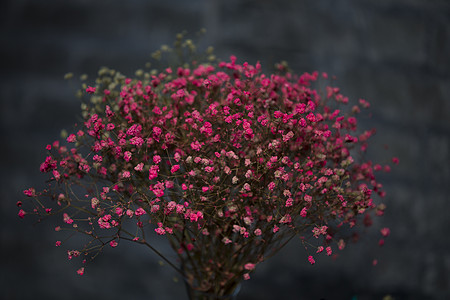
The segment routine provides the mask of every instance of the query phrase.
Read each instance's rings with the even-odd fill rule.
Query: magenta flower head
[[[136,78],[128,78],[113,70],[103,68],[94,86],[86,89],[88,102],[82,106],[83,123],[64,140],[47,147],[48,155],[39,169],[49,177],[49,185],[42,193],[29,188],[24,192],[35,205],[32,209],[18,211],[21,218],[30,213],[45,216],[61,214],[61,227],[87,235],[89,242],[70,253],[70,257],[93,257],[108,244],[114,249],[122,240],[148,245],[178,271],[191,288],[222,295],[233,291],[241,279],[248,279],[259,263],[278,250],[293,236],[298,235],[309,253],[305,260],[314,265],[321,255],[331,255],[333,250],[342,249],[361,225],[370,225],[372,216],[382,215],[386,206],[380,202],[385,193],[376,178],[376,171],[389,169],[362,159],[374,130],[361,130],[358,126],[358,115],[370,106],[364,99],[349,107],[351,101],[326,79],[323,84],[328,85],[323,91],[315,88],[320,77],[318,72],[297,75],[290,72],[284,64],[277,65],[276,73],[264,73],[261,64],[240,63],[233,55],[229,60],[216,62],[195,58],[177,66],[149,72],[139,71]],[[180,264],[171,261],[153,247],[151,235],[167,236]],[[177,44],[181,53],[193,45],[189,41]],[[389,229],[381,229],[383,237],[389,236]],[[81,275],[86,271],[83,267],[77,271]]]

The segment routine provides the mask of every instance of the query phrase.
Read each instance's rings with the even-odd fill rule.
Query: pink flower
[[[286,201],[285,206],[287,207],[291,207],[293,204],[293,199],[292,198],[288,198]]]
[[[156,178],[157,176],[158,178],[159,167],[156,165],[154,165],[150,167],[149,172],[149,180],[152,180]]]
[[[125,151],[124,155],[124,159],[128,162],[130,161],[132,154],[130,151]]]
[[[91,199],[91,206],[94,210],[96,207],[100,202],[98,198],[94,197]]]
[[[18,215],[20,218],[25,218],[23,217],[27,214],[26,213],[24,210],[20,209]]]
[[[73,222],[73,220],[69,217],[70,216],[66,213],[63,214],[63,219],[65,223],[70,224],[74,223]]]
[[[96,162],[101,163],[103,159],[102,156],[96,154],[96,155],[93,156],[93,160]]]
[[[86,88],[86,92],[89,94],[92,94],[96,92],[96,88],[94,87],[88,86],[88,88]]]
[[[222,242],[226,245],[232,243],[232,242],[229,238],[225,237],[222,239]]]
[[[342,239],[340,239],[338,243],[338,246],[339,250],[343,250],[345,247],[345,241]]]
[[[159,235],[165,235],[166,232],[163,228],[159,227],[155,229],[155,232]]]
[[[29,197],[32,197],[36,195],[35,193],[35,189],[34,188],[30,188],[28,189],[23,191],[24,194]]]
[[[146,214],[146,211],[142,208],[138,208],[137,210],[136,208],[135,214],[136,216],[140,216]]]
[[[117,207],[115,210],[115,212],[118,216],[122,216],[123,214],[123,209],[121,207]]]
[[[153,155],[153,161],[155,164],[159,164],[161,161],[161,157],[159,155],[155,155],[154,157]]]
[[[276,225],[274,225],[273,229],[273,233],[275,233],[279,231],[279,227]]]
[[[118,242],[114,240],[109,243],[112,248],[113,248],[117,247],[118,243]]]
[[[191,143],[191,147],[193,150],[200,151],[200,150],[204,144],[203,142],[201,143],[197,142],[199,141],[195,141]]]
[[[255,268],[255,264],[251,263],[248,263],[244,265],[244,269],[249,270],[249,271],[254,269]]]
[[[312,199],[313,198],[309,195],[305,194],[304,197],[304,201],[309,202],[307,203],[311,203]]]
[[[67,137],[66,141],[67,139],[67,142],[72,143],[76,142],[76,136],[75,134],[71,134]]]
[[[138,171],[142,171],[143,169],[144,164],[142,163],[140,163],[134,167],[134,170]]]
[[[172,165],[171,172],[172,174],[179,170],[180,168],[180,166],[178,165],[174,165],[173,167]]]
[[[243,274],[243,279],[245,280],[249,280],[250,279],[250,275],[248,273],[244,273],[246,274]]]
[[[310,255],[308,258],[308,260],[311,264],[311,265],[315,264],[315,260],[314,260],[313,256]]]
[[[307,213],[307,208],[305,207],[301,210],[300,215],[300,216],[305,217],[306,217]]]
[[[380,231],[383,236],[385,237],[389,236],[390,232],[390,229],[388,228],[382,228]]]
[[[77,270],[77,274],[81,276],[84,274],[85,269],[86,268],[82,267],[81,268]]]
[[[61,246],[61,241],[56,241],[55,246],[57,247]]]

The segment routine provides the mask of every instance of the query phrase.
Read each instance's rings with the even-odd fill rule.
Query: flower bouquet
[[[147,246],[180,273],[186,283],[191,298],[216,299],[233,295],[243,279],[249,279],[256,266],[277,252],[294,237],[298,237],[309,253],[307,259],[312,265],[318,255],[331,255],[337,249],[343,249],[348,239],[355,236],[360,224],[370,226],[372,215],[382,215],[386,205],[377,204],[374,195],[385,196],[381,184],[377,182],[374,172],[389,168],[362,159],[374,130],[357,131],[357,114],[370,106],[364,99],[347,109],[348,99],[335,87],[328,85],[331,81],[325,73],[293,75],[284,63],[278,64],[273,74],[265,74],[260,64],[239,63],[233,55],[229,61],[216,61],[209,49],[203,57],[196,54],[193,43],[179,35],[173,49],[166,46],[152,56],[159,59],[167,53],[176,53],[182,62],[164,67],[160,70],[137,71],[135,78],[127,77],[114,70],[102,68],[95,83],[83,86],[82,123],[62,141],[56,141],[47,146],[48,155],[40,167],[41,172],[49,174],[48,187],[39,192],[32,188],[23,191],[35,206],[26,209],[19,200],[19,216],[34,214],[43,217],[60,215],[62,223],[56,230],[71,230],[87,236],[87,242],[78,249],[68,251],[68,258],[80,257],[84,266],[77,271],[82,275],[88,262],[106,247],[115,247],[120,243],[127,241]],[[165,236],[179,259],[172,261],[152,245],[153,234]],[[314,88],[321,81],[328,83],[322,90]]]

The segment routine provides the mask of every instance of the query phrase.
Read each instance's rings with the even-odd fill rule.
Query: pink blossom
[[[361,155],[354,164],[351,154],[367,150],[369,138],[374,132],[359,128],[358,111],[370,105],[364,100],[349,108],[334,108],[349,101],[336,87],[325,87],[325,91],[316,90],[311,83],[319,78],[319,72],[297,76],[288,72],[281,63],[277,68],[282,72],[268,75],[262,73],[260,64],[237,63],[236,57],[210,66],[199,61],[177,69],[163,68],[164,72],[151,74],[149,78],[127,78],[118,82],[91,99],[94,103],[83,111],[84,120],[66,140],[70,145],[55,143],[46,147],[48,155],[40,167],[41,172],[47,173],[50,188],[85,182],[86,191],[65,189],[59,197],[50,190],[37,194],[32,188],[24,191],[26,196],[33,197],[50,194],[60,208],[51,211],[44,199],[31,214],[52,214],[61,211],[64,223],[83,231],[95,239],[101,235],[109,235],[111,248],[117,246],[122,229],[130,227],[131,237],[141,241],[137,236],[148,224],[157,224],[156,235],[191,232],[173,247],[178,251],[201,251],[206,245],[200,243],[210,237],[224,242],[223,250],[245,258],[238,250],[245,243],[252,247],[270,247],[276,233],[282,239],[287,232],[297,232],[303,240],[314,235],[323,246],[313,245],[309,251],[332,255],[330,244],[339,234],[340,228],[351,231],[354,226],[371,223],[366,219],[358,221],[370,213],[382,215],[385,207],[376,204],[375,194],[384,196],[383,186],[375,179],[375,171],[389,171],[390,167],[368,161]],[[248,263],[252,258],[238,262],[245,280],[258,262]],[[380,245],[389,234],[389,229],[382,228]],[[226,262],[216,261],[218,267],[229,273]],[[95,95],[96,87],[87,87],[86,92]],[[335,248],[343,249],[346,243],[341,239]],[[338,225],[331,232],[325,224]],[[80,252],[70,251],[69,257],[78,256]],[[313,256],[307,256],[310,263],[315,264]],[[19,210],[19,217],[24,218],[25,211]],[[392,164],[398,164],[398,158],[392,158]],[[148,178],[140,172],[148,169]],[[35,202],[42,199],[26,199]]]
[[[76,136],[75,134],[71,134],[67,137],[66,141],[67,139],[67,142],[72,143],[76,142]]]
[[[86,92],[89,94],[92,94],[96,92],[96,88],[94,87],[89,86],[86,88]]]
[[[155,232],[159,235],[165,235],[166,232],[163,228],[159,227],[155,229]]]
[[[26,213],[24,210],[20,209],[18,215],[20,218],[25,218],[23,217],[27,214]]]
[[[99,155],[97,155],[97,154],[93,156],[93,160],[96,162],[101,163],[103,159],[103,157]]]
[[[60,174],[57,170],[53,170],[52,173],[56,181],[57,179],[57,182],[60,178]]]
[[[105,221],[101,218],[98,219],[98,224],[100,228],[104,229],[108,229],[111,228],[111,224],[109,222]]]
[[[124,154],[124,159],[128,162],[130,161],[132,154],[130,151],[125,151]]]
[[[273,233],[275,233],[279,231],[279,227],[276,225],[274,225],[273,229]]]
[[[91,199],[91,206],[94,210],[100,202],[98,198],[94,197]]]
[[[158,178],[159,167],[156,165],[152,165],[149,170],[149,180],[152,180],[156,178],[157,176]]]
[[[179,170],[180,168],[180,166],[178,165],[174,165],[173,167],[172,165],[171,172],[172,174]]]
[[[115,210],[115,212],[118,216],[122,216],[123,214],[123,209],[121,207],[117,207]]]
[[[23,191],[23,192],[26,196],[31,197],[36,196],[35,190],[34,188],[30,188],[28,189]]]
[[[146,212],[143,208],[139,207],[141,208],[136,209],[135,214],[136,216],[140,216],[146,214]]]
[[[282,224],[291,223],[292,219],[290,215],[288,214],[287,214],[283,216],[279,222],[280,223]]]
[[[82,267],[81,268],[77,270],[77,274],[81,276],[84,274],[85,269],[86,268]]]
[[[338,246],[339,250],[343,250],[345,247],[345,243],[343,239],[340,239],[338,243]]]
[[[383,236],[385,237],[389,236],[390,232],[390,229],[388,228],[382,228],[380,231]]]
[[[200,151],[200,150],[204,144],[203,142],[201,143],[197,142],[199,141],[195,141],[191,143],[191,147],[193,150]]]
[[[301,210],[300,215],[300,216],[305,217],[306,217],[307,213],[307,208],[305,207]]]
[[[285,206],[287,207],[291,207],[293,204],[293,199],[292,198],[288,198],[286,201]]]
[[[210,173],[214,171],[214,167],[206,166],[205,169],[206,172]]]
[[[222,239],[222,242],[226,245],[232,243],[232,242],[229,238],[225,237]]]
[[[70,216],[66,213],[63,214],[63,219],[65,223],[70,224],[74,223],[73,222],[73,220],[69,217]]]
[[[304,201],[309,202],[307,203],[311,203],[312,199],[313,198],[309,195],[305,194],[304,197]]]
[[[113,248],[117,247],[118,243],[118,242],[114,240],[109,243],[112,248]]]

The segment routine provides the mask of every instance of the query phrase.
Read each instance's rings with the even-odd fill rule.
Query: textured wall
[[[389,293],[396,299],[450,299],[450,239],[447,231],[450,227],[450,201],[447,190],[450,178],[450,5],[448,0],[313,0],[241,0],[141,1],[89,0],[11,0],[0,3],[0,100],[1,160],[0,203],[1,263],[0,298],[5,299],[91,299],[102,297],[113,299],[184,299],[183,283],[171,281],[175,273],[167,266],[159,266],[157,257],[138,247],[119,247],[100,256],[83,277],[75,275],[76,265],[67,261],[64,251],[53,246],[56,239],[52,221],[35,225],[30,220],[18,221],[15,204],[24,188],[39,185],[43,178],[37,169],[45,154],[44,146],[58,137],[61,128],[69,128],[77,119],[80,104],[74,96],[75,88],[62,79],[65,72],[86,73],[94,77],[98,68],[105,65],[131,75],[148,60],[149,54],[163,43],[171,43],[176,33],[185,30],[195,32],[202,27],[207,27],[206,42],[215,46],[218,56],[224,58],[234,53],[242,61],[254,63],[259,59],[266,66],[285,59],[296,72],[319,70],[336,75],[342,91],[352,99],[364,98],[372,102],[373,118],[364,122],[364,126],[379,128],[370,155],[375,160],[397,155],[402,163],[383,179],[388,195],[388,211],[380,222],[391,227],[391,235],[383,248],[375,247],[370,235],[361,243],[347,248],[336,262],[323,257],[314,267],[307,264],[302,246],[295,242],[270,261],[261,265],[249,281],[244,283],[239,299],[274,299],[281,296],[285,299],[380,299]],[[372,257],[381,261],[375,268],[371,266]],[[389,150],[384,150],[383,144],[390,144]]]

